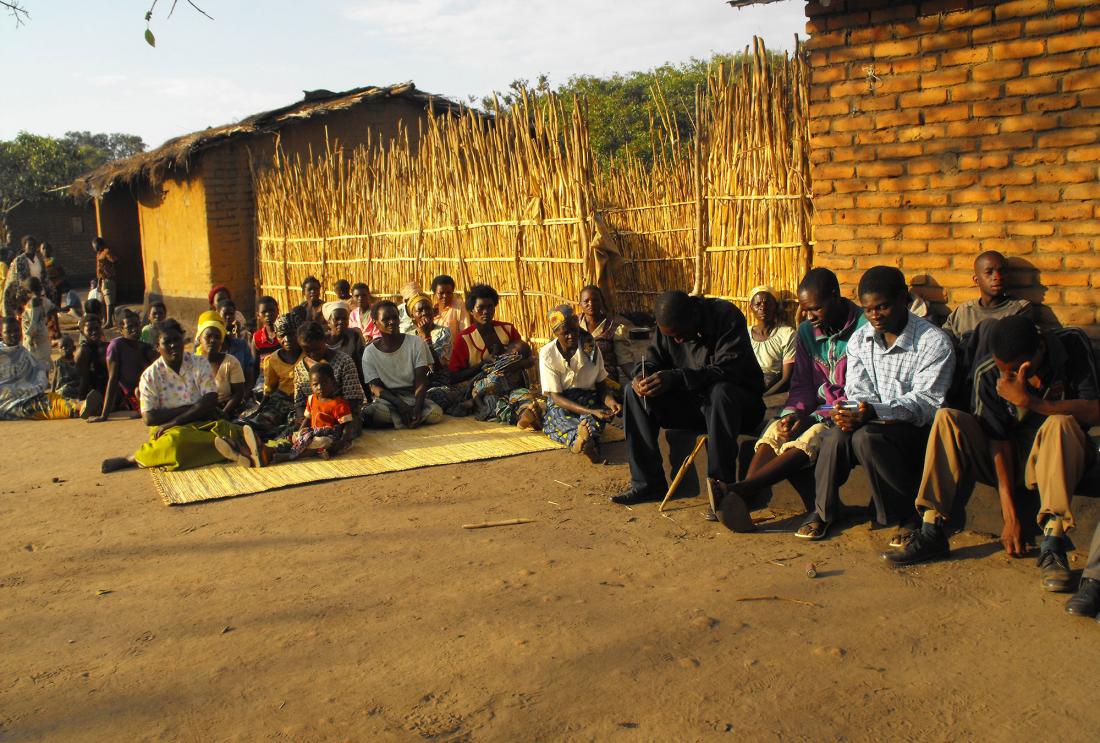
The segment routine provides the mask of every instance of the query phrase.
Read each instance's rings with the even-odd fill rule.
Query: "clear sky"
[[[757,34],[773,49],[791,49],[795,33],[804,36],[803,2],[792,0],[735,11],[720,0],[195,0],[215,21],[204,19],[181,0],[172,19],[165,18],[172,0],[159,0],[152,27],[158,41],[155,50],[144,43],[144,14],[151,0],[22,0],[32,18],[18,29],[9,17],[0,16],[0,48],[6,66],[4,104],[0,108],[0,139],[9,139],[21,130],[58,136],[69,130],[135,133],[153,148],[168,138],[294,102],[308,89],[338,90],[413,80],[420,89],[461,99],[505,88],[511,80],[549,74],[553,85],[574,74],[623,72],[743,48]]]

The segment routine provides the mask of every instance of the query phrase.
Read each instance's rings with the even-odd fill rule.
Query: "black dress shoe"
[[[612,503],[625,506],[630,506],[642,503],[660,501],[662,496],[644,491],[640,491],[632,488],[609,498]]]
[[[1041,552],[1036,564],[1041,570],[1041,583],[1044,590],[1055,592],[1068,592],[1073,590],[1074,586],[1073,574],[1068,565],[1068,559],[1063,549],[1049,549]]]
[[[946,557],[950,554],[949,542],[946,533],[942,528],[924,525],[919,530],[912,532],[899,548],[894,549],[881,553],[881,558],[892,564],[901,566],[914,564]]]
[[[1065,608],[1066,612],[1072,615],[1086,617],[1096,617],[1100,612],[1100,581],[1093,579],[1082,577],[1076,592],[1067,602]]]

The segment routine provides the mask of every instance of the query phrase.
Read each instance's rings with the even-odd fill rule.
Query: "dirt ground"
[[[172,509],[161,504],[147,472],[98,475],[100,459],[132,450],[146,433],[137,420],[96,425],[68,421],[0,424],[4,446],[0,501],[0,740],[686,740],[1093,740],[1100,723],[1095,680],[1100,663],[1100,625],[1063,614],[1064,597],[1042,593],[1032,560],[1008,560],[986,536],[960,535],[954,561],[904,570],[889,569],[876,556],[886,536],[857,525],[826,542],[806,544],[791,537],[789,523],[765,522],[763,534],[733,535],[702,519],[701,498],[684,499],[664,518],[651,506],[626,510],[605,501],[627,479],[621,444],[608,447],[612,464],[596,467],[562,451],[349,480]],[[527,525],[467,532],[460,524],[517,517],[538,519]],[[804,574],[810,560],[818,565],[818,579]],[[772,595],[786,600],[738,601]]]

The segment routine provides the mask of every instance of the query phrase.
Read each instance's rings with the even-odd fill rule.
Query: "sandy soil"
[[[804,544],[773,521],[758,535],[733,535],[702,520],[700,498],[684,499],[665,519],[652,507],[625,510],[604,500],[627,477],[620,444],[609,448],[614,463],[600,468],[559,452],[350,480],[180,508],[163,507],[146,472],[99,476],[98,460],[134,447],[146,434],[138,422],[88,423],[0,423],[5,443],[0,496],[0,738],[4,740],[694,740],[972,740],[1093,740],[1100,721],[1094,682],[1100,663],[1100,625],[1063,614],[1064,597],[1042,593],[1032,560],[1009,561],[985,536],[963,535],[953,562],[897,571],[882,565],[876,554],[885,536],[859,525],[824,543]],[[524,526],[464,532],[461,523],[516,517],[539,519]],[[812,603],[739,600],[773,595]],[[811,559],[821,572],[816,580],[804,575]]]

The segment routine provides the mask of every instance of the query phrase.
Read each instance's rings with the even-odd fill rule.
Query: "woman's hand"
[[[622,407],[612,394],[607,394],[604,400],[604,407],[610,412],[612,417],[616,416],[622,412]]]
[[[173,420],[156,428],[153,434],[154,441],[158,439],[168,431],[173,428],[177,425]]]

